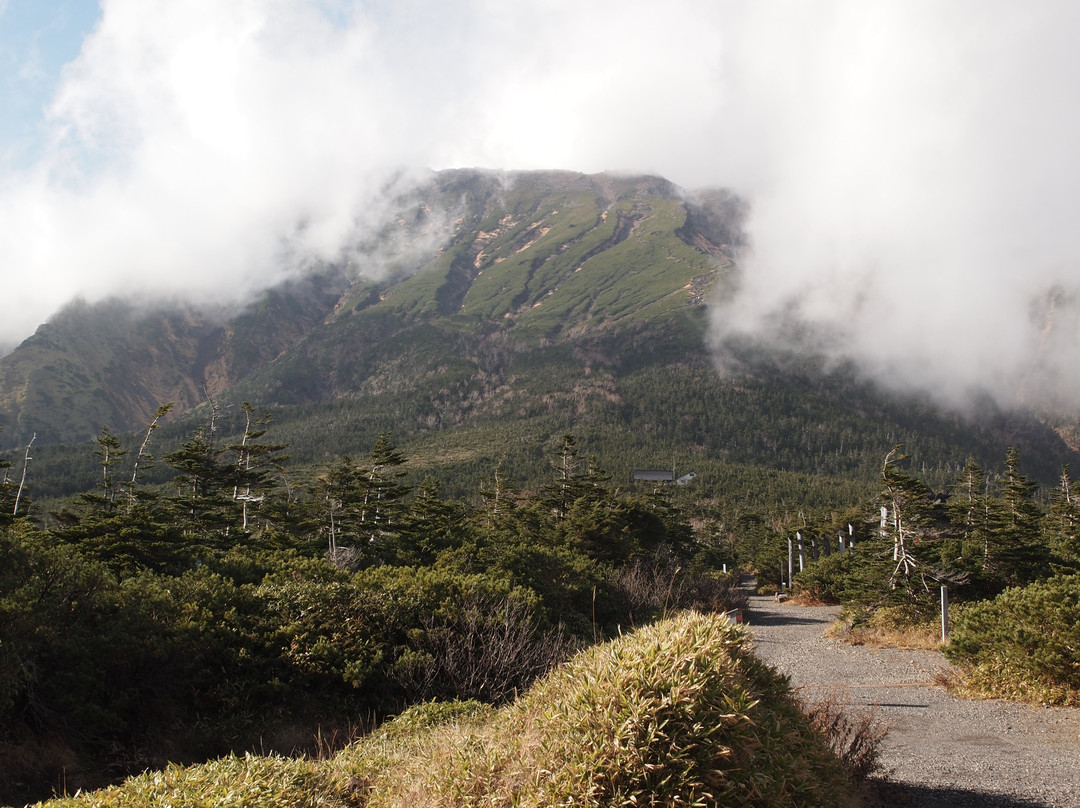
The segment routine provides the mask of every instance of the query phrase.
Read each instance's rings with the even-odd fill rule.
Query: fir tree
[[[998,507],[997,522],[991,534],[984,571],[990,578],[1010,586],[1031,582],[1048,573],[1049,553],[1041,534],[1042,517],[1034,496],[1036,485],[1019,471],[1019,455],[1013,447],[1007,451]]]
[[[1074,490],[1074,483],[1071,479],[1069,465],[1063,465],[1057,487],[1051,492],[1051,503],[1045,519],[1045,535],[1053,555],[1053,565],[1059,573],[1080,571],[1080,496]]]
[[[254,418],[254,408],[246,401],[240,406],[245,417],[244,431],[240,443],[226,447],[236,458],[236,478],[232,494],[232,499],[240,504],[241,516],[240,528],[246,533],[250,528],[252,512],[263,501],[273,487],[272,481],[274,472],[283,472],[283,467],[289,458],[283,452],[289,445],[261,442],[273,417],[267,413]]]

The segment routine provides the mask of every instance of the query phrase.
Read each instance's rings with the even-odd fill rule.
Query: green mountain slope
[[[809,361],[781,362],[775,357],[744,352],[739,373],[721,378],[706,345],[708,296],[722,294],[733,273],[744,203],[722,190],[689,198],[663,179],[554,172],[503,173],[457,170],[432,174],[428,182],[391,200],[385,226],[357,248],[348,266],[325,268],[270,292],[238,316],[161,309],[147,314],[122,303],[68,308],[0,363],[0,437],[9,451],[37,432],[39,443],[88,440],[106,423],[116,432],[141,429],[160,402],[175,401],[174,425],[162,430],[162,441],[176,441],[209,416],[205,401],[212,396],[224,430],[236,429],[235,406],[244,400],[275,415],[274,439],[290,442],[294,464],[316,468],[342,453],[363,454],[380,432],[391,431],[419,470],[440,476],[454,493],[466,492],[501,466],[526,486],[549,474],[542,451],[566,431],[621,480],[641,467],[696,469],[703,487],[771,485],[761,472],[793,475],[780,488],[806,487],[808,478],[872,481],[892,444],[906,443],[918,466],[944,485],[971,455],[995,467],[1009,444],[1019,446],[1028,472],[1047,480],[1076,455],[1054,432],[1031,416],[995,412],[966,418],[879,392],[846,369],[822,370]],[[69,450],[40,448],[37,478],[71,477],[50,495],[76,485],[80,463]]]

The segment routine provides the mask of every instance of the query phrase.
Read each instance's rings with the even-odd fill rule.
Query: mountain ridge
[[[178,415],[223,392],[297,348],[317,329],[331,329],[359,310],[367,314],[368,334],[346,328],[357,349],[390,336],[394,319],[403,326],[448,317],[450,327],[478,327],[480,322],[499,322],[500,330],[528,331],[528,338],[550,338],[565,327],[588,331],[591,321],[632,317],[648,306],[665,307],[664,297],[679,296],[678,288],[666,288],[658,300],[643,294],[644,277],[636,284],[606,266],[590,273],[598,258],[627,240],[658,208],[681,227],[687,225],[676,187],[658,178],[591,177],[567,172],[531,172],[519,175],[457,170],[435,174],[426,186],[404,193],[394,201],[403,209],[373,240],[359,246],[354,262],[370,266],[325,266],[269,290],[237,313],[159,304],[143,312],[134,303],[113,299],[94,305],[73,301],[0,363],[0,438],[9,446],[25,442],[35,431],[41,443],[87,439],[106,423],[118,430],[137,429],[163,401],[172,401]],[[693,304],[701,303],[711,268],[688,247],[681,260],[699,260]],[[550,296],[571,297],[551,319],[540,316]],[[335,383],[341,368],[328,368],[325,396],[350,393]],[[630,274],[652,269],[648,256],[629,268]],[[701,232],[693,233],[699,244],[709,243]],[[557,241],[551,230],[564,231]]]
[[[524,483],[543,474],[542,446],[571,431],[620,476],[637,467],[696,464],[703,484],[724,478],[723,463],[868,481],[879,471],[881,458],[896,443],[906,443],[915,461],[945,482],[972,455],[990,468],[1016,443],[1039,479],[1047,480],[1080,456],[1034,414],[987,409],[969,417],[876,388],[851,368],[830,366],[811,357],[780,357],[752,344],[733,347],[734,365],[722,375],[709,345],[709,304],[736,283],[746,203],[724,189],[688,194],[662,178],[547,172],[499,172],[457,169],[433,173],[419,186],[393,186],[380,224],[338,264],[321,266],[265,293],[241,311],[202,312],[190,307],[140,310],[129,303],[75,304],[0,361],[0,448],[11,450],[37,434],[43,458],[49,443],[87,441],[107,424],[114,433],[144,430],[157,406],[171,400],[176,429],[189,431],[216,412],[227,434],[230,413],[243,401],[274,415],[274,438],[291,443],[295,463],[314,467],[344,453],[364,453],[381,431],[393,432],[425,470],[454,466],[461,485],[512,457]]]

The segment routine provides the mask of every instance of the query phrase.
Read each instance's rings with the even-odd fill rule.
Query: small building
[[[635,470],[632,478],[636,481],[659,482],[673,482],[676,478],[675,472],[671,470]]]
[[[695,471],[690,471],[676,478],[676,483],[679,485],[685,485],[692,481],[697,476]]]

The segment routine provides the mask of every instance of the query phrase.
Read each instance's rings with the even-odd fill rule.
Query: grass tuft
[[[855,804],[852,772],[872,769],[878,740],[858,718],[848,720],[834,709],[803,712],[786,678],[751,655],[748,631],[717,616],[686,612],[584,651],[545,677],[517,701],[499,709],[474,702],[433,702],[417,705],[327,760],[246,756],[140,775],[117,787],[51,802],[50,808],[165,806],[199,808],[221,806],[412,808],[539,808],[543,806],[744,806],[748,807],[841,806]]]

